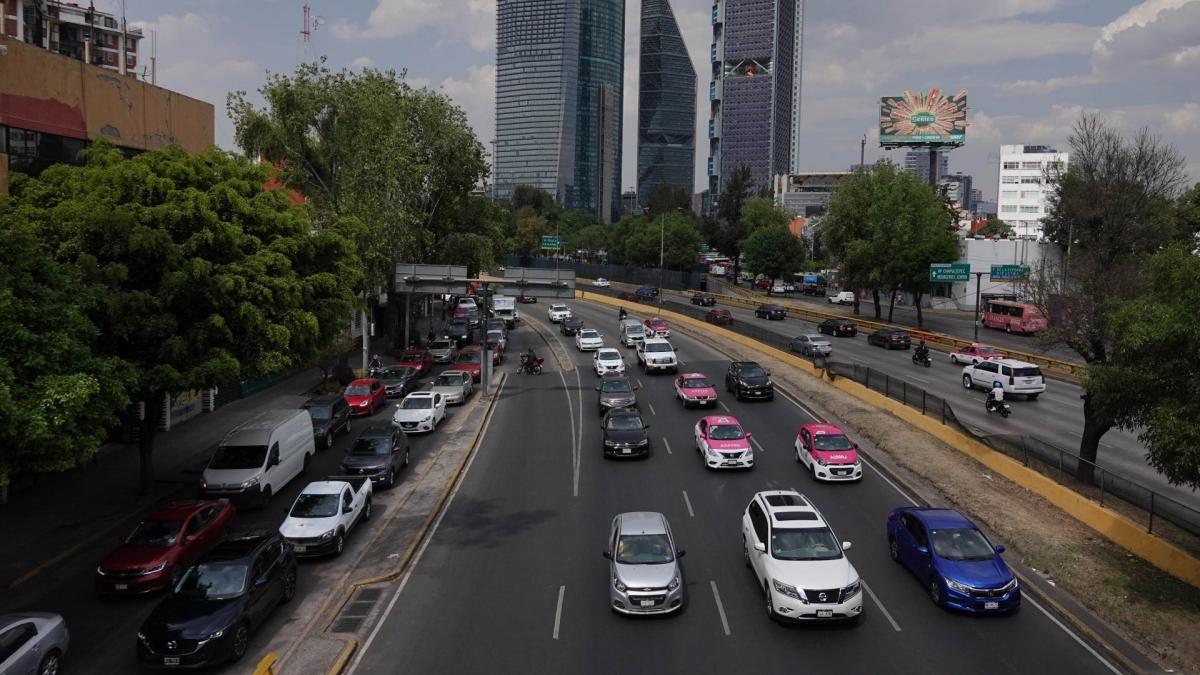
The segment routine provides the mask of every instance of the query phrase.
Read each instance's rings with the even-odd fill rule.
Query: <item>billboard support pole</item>
[[[980,319],[980,289],[982,272],[975,272],[976,280],[975,314],[974,329],[974,336],[973,341],[978,343],[978,338]]]
[[[940,146],[936,145],[931,145],[929,148],[929,180],[931,185],[936,189],[938,181],[937,171],[939,154],[938,150]]]

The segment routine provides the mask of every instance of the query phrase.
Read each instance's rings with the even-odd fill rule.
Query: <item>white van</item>
[[[239,507],[262,506],[288,482],[306,470],[315,452],[311,418],[307,410],[301,409],[276,409],[263,412],[232,430],[223,440],[203,473],[201,492],[208,498],[227,499]]]
[[[633,319],[626,319],[621,322],[620,331],[620,340],[623,345],[627,347],[634,347],[640,342],[644,340],[646,336],[645,328],[641,322]]]

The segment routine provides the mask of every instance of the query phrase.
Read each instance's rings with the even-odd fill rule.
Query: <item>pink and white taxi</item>
[[[856,481],[862,479],[862,463],[857,454],[857,444],[850,441],[840,429],[834,425],[815,423],[801,425],[794,444],[797,460],[810,469],[814,479],[826,481]]]
[[[717,402],[717,393],[715,388],[707,377],[702,373],[685,373],[676,378],[675,385],[676,398],[682,402],[685,408],[690,405],[707,406],[715,406]]]
[[[738,468],[751,469],[754,465],[754,453],[750,443],[751,434],[744,431],[737,419],[730,416],[705,416],[694,427],[696,444],[707,469],[734,469]]]

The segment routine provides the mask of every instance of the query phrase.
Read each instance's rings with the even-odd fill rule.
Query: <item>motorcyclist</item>
[[[999,408],[1003,403],[1004,392],[1002,382],[998,380],[993,382],[992,388],[989,392],[985,404],[985,408],[989,413]]]
[[[373,372],[382,369],[382,363],[380,358],[378,354],[373,354],[371,359],[369,363],[369,370]]]
[[[915,355],[918,361],[923,361],[929,358],[929,349],[924,339],[921,339],[915,350]]]
[[[531,372],[537,361],[537,357],[534,349],[530,347],[522,359],[522,367],[525,372]]]
[[[627,313],[626,309],[622,307],[622,308],[619,309],[619,321],[624,321],[627,317]]]

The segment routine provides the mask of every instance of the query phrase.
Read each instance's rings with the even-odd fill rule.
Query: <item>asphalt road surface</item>
[[[796,464],[792,444],[795,431],[811,414],[781,395],[771,402],[736,402],[719,388],[723,402],[758,442],[757,468],[740,474],[705,471],[693,444],[692,425],[707,411],[684,410],[673,397],[671,375],[640,375],[639,403],[651,429],[653,455],[646,461],[618,462],[603,459],[590,357],[570,348],[579,370],[563,374],[549,358],[544,375],[511,377],[466,475],[351,667],[354,673],[698,673],[827,671],[873,673],[1104,673],[1117,671],[1027,598],[1020,613],[1006,617],[977,618],[953,614],[933,606],[918,581],[888,557],[884,525],[887,512],[910,501],[870,467],[860,484],[815,485]],[[841,539],[854,542],[849,555],[868,587],[863,622],[858,627],[777,625],[766,618],[760,589],[742,561],[739,518],[754,491],[792,487],[807,493],[828,519]],[[682,614],[651,620],[618,616],[608,609],[607,564],[601,555],[610,521],[617,512],[652,509],[666,514],[687,557],[682,559],[688,600]],[[695,341],[678,335],[673,340],[685,370],[721,376],[728,360]],[[615,317],[611,311],[578,300],[571,304],[588,325],[600,327],[612,345]],[[522,312],[529,320],[545,321],[542,307]],[[622,348],[632,366],[633,351]]]
[[[979,389],[968,391],[962,385],[963,364],[951,364],[947,353],[931,349],[932,365],[929,369],[913,365],[910,350],[888,350],[867,344],[867,330],[854,338],[829,337],[834,348],[832,360],[869,366],[890,376],[904,380],[948,401],[960,421],[986,434],[1022,434],[1036,437],[1068,451],[1078,452],[1083,424],[1082,388],[1078,384],[1046,377],[1047,390],[1034,402],[1017,395],[1004,398],[1012,406],[1012,414],[1007,420],[995,414],[987,414],[984,408],[987,392]],[[1134,433],[1114,428],[1102,438],[1097,462],[1100,466],[1118,475],[1135,481],[1194,509],[1200,509],[1200,496],[1189,488],[1172,485],[1145,461],[1145,449]],[[816,323],[790,317],[778,322],[755,318],[753,310],[729,307],[736,321],[751,324],[789,338],[806,333],[816,333]],[[667,302],[663,309],[670,309],[673,303]]]

